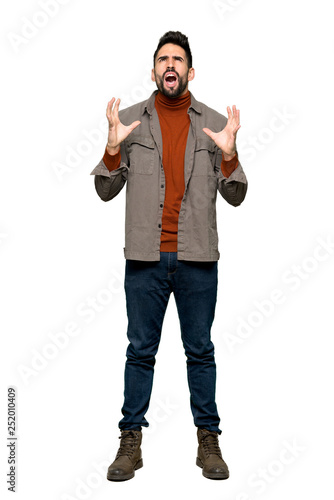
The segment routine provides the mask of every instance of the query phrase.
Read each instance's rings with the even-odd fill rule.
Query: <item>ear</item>
[[[156,81],[154,71],[154,69],[152,69],[151,74],[151,79],[154,83]]]
[[[188,81],[192,81],[195,77],[195,70],[194,68],[190,68],[188,72]]]

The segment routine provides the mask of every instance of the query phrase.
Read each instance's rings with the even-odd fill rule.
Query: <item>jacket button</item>
[[[163,204],[160,204],[160,208],[163,208]]]
[[[161,185],[161,188],[164,188],[164,185]]]
[[[161,228],[161,224],[159,224],[158,227]]]

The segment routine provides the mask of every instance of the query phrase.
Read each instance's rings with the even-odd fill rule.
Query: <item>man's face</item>
[[[188,65],[185,51],[182,47],[170,43],[163,46],[159,51],[156,57],[154,69],[152,71],[152,81],[156,82],[159,91],[167,97],[174,98],[184,95],[188,90],[188,82],[194,79],[194,68],[188,68]]]

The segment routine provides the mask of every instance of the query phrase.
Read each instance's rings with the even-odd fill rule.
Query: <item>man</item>
[[[127,183],[124,255],[126,259],[125,282],[129,344],[126,352],[124,401],[122,412],[120,446],[114,462],[109,466],[107,478],[113,481],[130,479],[143,464],[141,449],[142,426],[149,426],[144,414],[148,411],[152,386],[154,366],[164,317],[170,294],[174,292],[180,323],[182,340],[186,356],[191,409],[197,430],[198,444],[197,464],[206,478],[225,479],[230,475],[222,456],[218,441],[220,420],[215,401],[216,368],[210,332],[214,316],[217,292],[217,262],[219,258],[216,222],[216,199],[217,189],[228,203],[238,207],[243,200],[247,190],[247,180],[238,159],[236,148],[236,134],[240,127],[239,110],[227,107],[228,119],[196,100],[187,87],[195,75],[188,38],[180,32],[168,32],[160,40],[154,55],[152,78],[158,88],[147,100],[119,112],[120,99],[112,98],[107,107],[107,116],[109,123],[108,143],[102,160],[93,171],[97,193],[105,202],[114,198]]]

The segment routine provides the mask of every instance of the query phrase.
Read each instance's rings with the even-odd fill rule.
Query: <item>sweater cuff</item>
[[[229,160],[228,161],[224,159],[224,155],[222,153],[222,157],[221,168],[222,172],[225,177],[228,178],[237,167],[239,162],[238,159],[238,153],[236,152],[234,156]]]
[[[106,147],[105,152],[103,157],[103,161],[109,171],[117,170],[116,169],[120,167],[121,161],[121,155],[120,150],[117,154],[113,155],[110,155],[107,150],[107,148]]]

